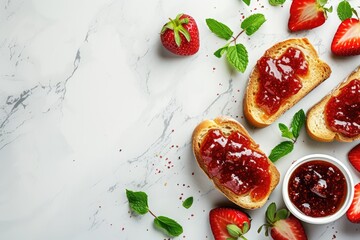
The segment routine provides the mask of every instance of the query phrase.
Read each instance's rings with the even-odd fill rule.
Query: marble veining
[[[276,126],[280,122],[288,123],[299,108],[307,110],[348,75],[359,64],[359,56],[341,59],[333,57],[330,52],[330,43],[339,21],[335,13],[331,14],[324,26],[315,30],[293,33],[287,31],[289,0],[281,7],[271,7],[267,1],[253,1],[249,7],[239,0],[200,0],[196,1],[154,0],[145,1],[105,0],[2,0],[0,6],[0,239],[8,240],[27,239],[41,240],[50,239],[169,239],[152,226],[152,215],[138,216],[130,211],[124,189],[140,190],[148,193],[150,209],[158,214],[172,217],[182,224],[185,232],[177,239],[213,239],[207,218],[209,211],[216,206],[231,206],[228,200],[218,192],[196,164],[192,151],[191,135],[194,128],[201,120],[222,115],[232,116],[243,124],[265,152],[269,153],[276,143],[282,140]],[[291,37],[308,37],[320,55],[332,67],[333,75],[271,126],[263,129],[252,128],[243,117],[242,104],[248,77],[257,60],[272,44]],[[237,40],[247,47],[249,54],[249,65],[244,74],[236,72],[228,66],[225,60],[214,57],[212,53],[225,44],[208,30],[204,20],[210,17],[226,23],[237,33],[242,18],[258,12],[264,13],[267,19],[263,27],[251,37],[243,35]],[[160,29],[167,20],[181,12],[188,13],[196,19],[200,33],[200,50],[196,55],[188,57],[175,57],[162,48],[159,38]],[[316,143],[302,131],[293,152],[276,164],[283,175],[294,159],[310,153],[326,153],[341,159],[351,168],[345,154],[358,143]],[[310,239],[357,239],[360,229],[343,217],[330,225],[317,226],[304,224]],[[253,219],[251,231],[245,236],[249,239],[269,239],[255,231],[264,221],[265,208],[248,212]],[[283,205],[280,186],[268,200]],[[181,204],[189,196],[194,196],[194,204],[189,210],[184,209]],[[355,183],[360,181],[359,175],[351,169]],[[329,0],[330,5],[338,2]]]

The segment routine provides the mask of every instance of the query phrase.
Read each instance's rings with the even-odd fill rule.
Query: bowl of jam
[[[301,158],[295,161],[290,167],[284,176],[283,187],[282,191],[285,204],[292,214],[304,222],[315,224],[324,224],[332,222],[344,215],[349,208],[354,195],[354,184],[350,173],[346,166],[339,160],[331,156],[322,154],[312,154]]]

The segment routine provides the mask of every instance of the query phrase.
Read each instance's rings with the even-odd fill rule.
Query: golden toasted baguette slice
[[[250,136],[244,127],[237,121],[228,117],[218,117],[213,120],[204,120],[196,127],[193,133],[192,140],[193,151],[199,166],[212,181],[217,188],[232,202],[243,208],[250,209],[254,209],[262,207],[268,199],[269,196],[279,182],[280,174],[275,166],[259,148],[259,146]],[[242,154],[249,154],[250,150],[259,156],[258,154],[263,155],[262,161],[269,167],[264,168],[264,170],[260,176],[267,174],[270,176],[268,179],[265,190],[262,198],[256,199],[252,196],[250,192],[243,193],[242,195],[238,195],[230,188],[224,185],[218,177],[218,175],[211,176],[208,170],[209,162],[205,163],[201,150],[209,131],[220,130],[224,136],[229,137],[232,133],[236,132],[248,139],[250,144],[246,151],[242,152]],[[252,167],[247,165],[245,166],[241,165],[240,167],[234,169],[234,173],[240,169],[248,173],[252,170],[247,170]],[[234,175],[237,183],[241,182],[247,184],[246,181],[251,181],[251,177],[249,178],[244,177],[240,179]],[[261,161],[252,155],[251,158],[252,163],[258,160],[255,164]],[[240,163],[239,159],[236,160],[232,159],[230,161]],[[234,155],[228,151],[224,151],[233,157]],[[229,161],[227,156],[225,160]],[[231,170],[231,176],[233,177],[232,172]]]
[[[352,72],[345,80],[336,87],[327,95],[319,102],[310,109],[307,114],[306,127],[308,135],[315,140],[323,142],[330,142],[336,140],[342,142],[349,142],[360,139],[360,134],[354,137],[347,137],[340,134],[331,130],[328,126],[325,119],[325,108],[327,104],[331,97],[336,96],[340,93],[340,89],[344,87],[348,84],[353,80],[356,79],[360,80],[360,66]]]
[[[273,114],[271,115],[266,114],[262,108],[256,103],[256,97],[259,90],[260,82],[260,72],[258,68],[258,64],[255,66],[250,76],[245,96],[243,108],[244,108],[244,114],[247,120],[255,127],[264,127],[270,125],[286,111],[292,107],[307,94],[331,75],[331,69],[327,64],[320,59],[316,51],[307,38],[301,38],[297,39],[289,39],[278,43],[273,46],[264,53],[263,57],[278,58],[290,47],[296,48],[302,51],[308,64],[308,72],[303,76],[296,76],[301,80],[302,88],[295,94],[291,96],[281,104],[280,108]]]

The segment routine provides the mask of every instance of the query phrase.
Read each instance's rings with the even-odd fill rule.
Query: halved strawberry
[[[266,214],[267,223],[263,225],[258,229],[258,233],[262,232],[261,231],[262,227],[265,227],[265,235],[268,236],[268,232],[270,228],[270,232],[271,236],[274,240],[308,240],[304,229],[301,223],[297,218],[292,215],[285,209],[276,210],[276,205],[273,201],[267,209]]]
[[[290,9],[290,16],[289,20],[288,25],[289,30],[293,31],[297,31],[310,29],[323,25],[327,18],[327,12],[332,12],[332,7],[326,8],[323,6],[328,2],[325,0],[293,0]]]
[[[334,54],[342,56],[359,55],[360,53],[360,24],[359,19],[353,18],[349,18],[345,20],[339,25],[339,26],[335,34],[331,45],[331,49]]]
[[[348,154],[348,157],[349,161],[353,166],[356,170],[360,172],[360,144],[359,144],[352,148]]]
[[[348,218],[350,222],[356,223],[360,223],[360,183],[359,183],[355,185],[355,191],[353,200],[347,212],[347,218]]]
[[[243,236],[250,228],[250,223],[251,219],[244,213],[239,210],[228,208],[215,208],[210,211],[209,216],[211,229],[214,236],[215,240],[235,240],[239,237],[242,239],[247,239]]]

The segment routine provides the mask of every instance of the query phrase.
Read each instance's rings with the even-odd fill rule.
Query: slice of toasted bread
[[[271,193],[277,185],[279,181],[280,176],[279,172],[273,163],[268,159],[269,164],[270,184],[269,191],[267,192],[265,197],[260,200],[254,201],[249,193],[241,195],[237,195],[232,191],[226,187],[221,184],[217,178],[211,178],[208,172],[201,155],[201,146],[208,132],[213,129],[218,129],[222,131],[224,135],[228,136],[234,131],[238,132],[250,140],[252,149],[266,156],[259,148],[258,144],[251,138],[249,134],[243,126],[235,120],[231,118],[227,117],[218,117],[213,120],[205,120],[198,125],[195,129],[193,133],[192,140],[193,151],[198,163],[201,168],[205,173],[213,182],[216,187],[231,201],[239,206],[243,208],[250,209],[254,209],[262,207],[265,203]]]
[[[302,84],[302,88],[295,94],[282,103],[278,111],[272,115],[268,115],[256,104],[256,97],[259,90],[260,82],[260,72],[257,64],[254,68],[250,76],[244,100],[244,114],[247,120],[255,127],[264,127],[270,125],[286,111],[293,106],[313,89],[329,77],[331,73],[330,67],[320,59],[316,51],[307,38],[303,38],[299,39],[289,39],[278,43],[273,46],[264,53],[264,57],[278,58],[290,47],[296,48],[302,51],[308,63],[308,73],[304,76],[298,76]]]
[[[308,135],[315,140],[323,142],[330,142],[336,140],[342,142],[349,142],[360,139],[360,135],[352,138],[346,137],[338,133],[334,132],[327,126],[325,118],[325,109],[326,105],[332,96],[337,96],[342,88],[355,79],[360,79],[360,66],[352,72],[345,80],[336,87],[327,95],[319,102],[310,109],[307,114],[306,127]]]

